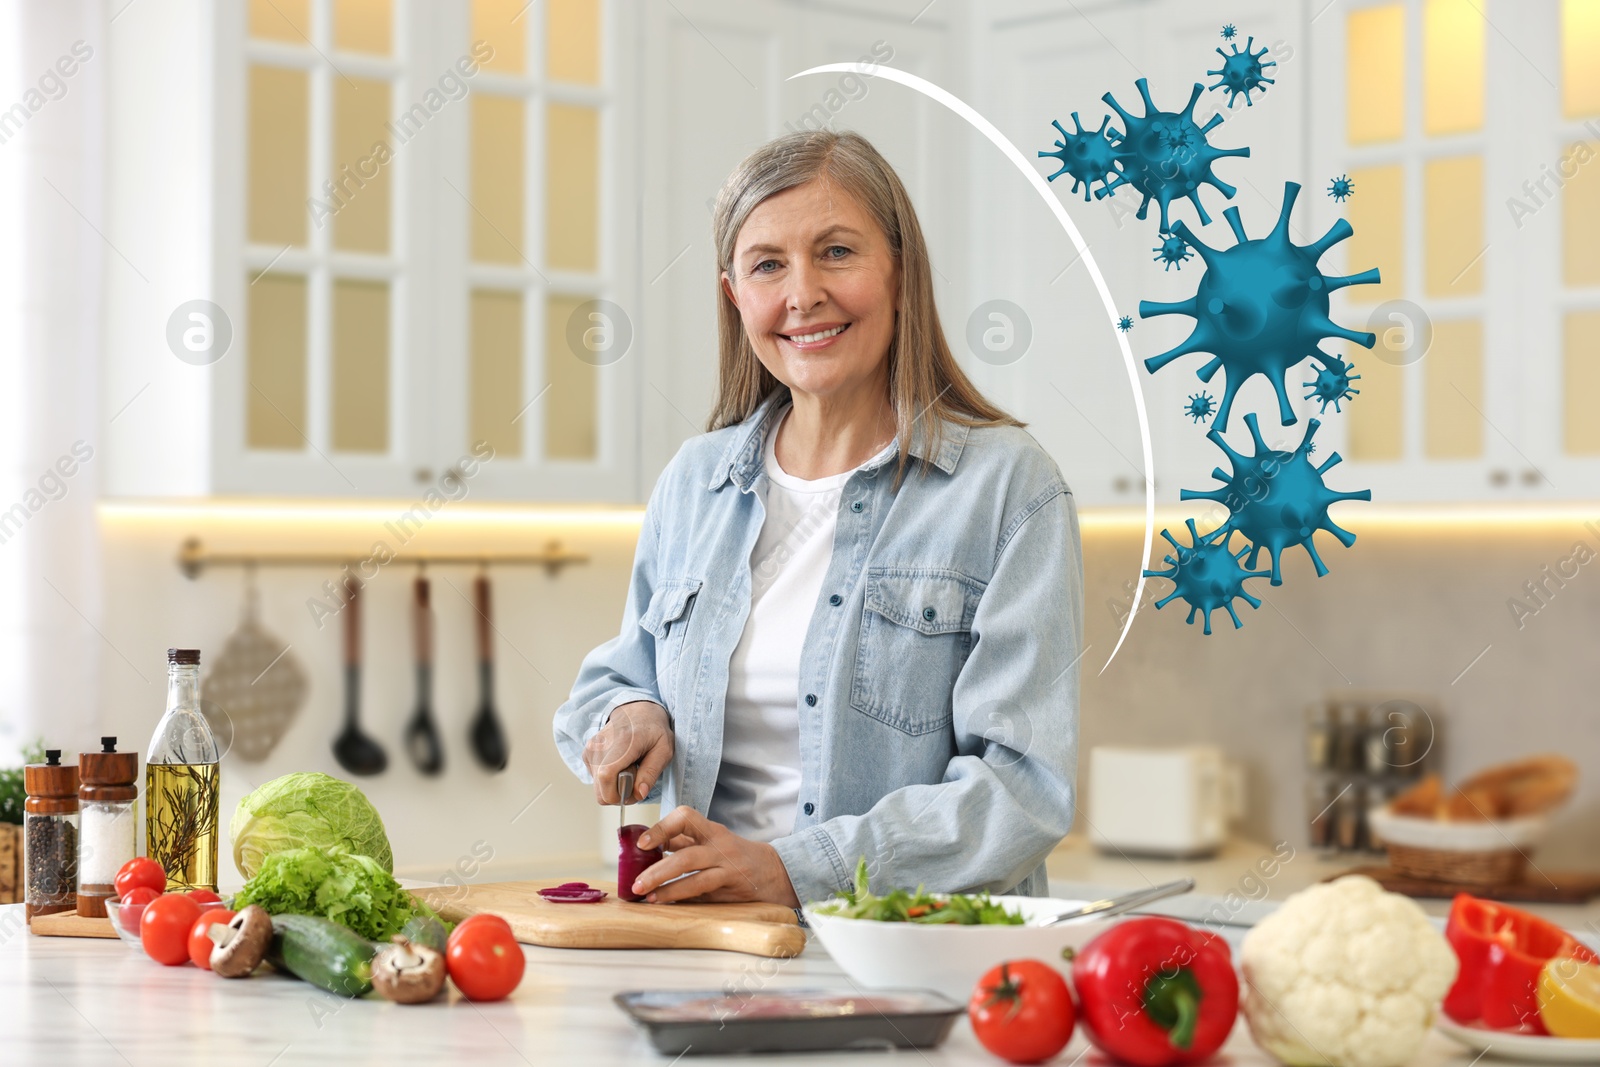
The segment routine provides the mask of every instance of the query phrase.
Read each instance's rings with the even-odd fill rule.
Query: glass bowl
[[[137,931],[138,922],[146,905],[129,906],[125,909],[115,898],[108,898],[105,902],[106,911],[112,926],[123,943],[136,950],[143,952],[141,936]],[[123,926],[123,919],[131,916],[135,931],[131,932]]]

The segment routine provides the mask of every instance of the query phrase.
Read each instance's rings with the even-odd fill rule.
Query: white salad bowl
[[[1020,896],[994,896],[993,901],[1022,912],[1024,925],[981,925],[927,924],[846,918],[817,912],[812,904],[802,910],[828,953],[855,983],[867,989],[931,989],[965,1005],[979,979],[993,966],[1010,960],[1035,959],[1046,962],[1067,976],[1071,964],[1062,958],[1063,949],[1079,949],[1119,920],[1114,918],[1079,920],[1048,927],[1039,925],[1057,915],[1085,905],[1088,901]]]

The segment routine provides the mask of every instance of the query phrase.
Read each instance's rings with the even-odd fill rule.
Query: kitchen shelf
[[[177,565],[186,578],[197,579],[208,566],[276,566],[307,567],[326,566],[341,567],[359,562],[362,557],[318,552],[296,553],[209,553],[199,538],[190,536],[181,543],[177,557]],[[407,553],[404,562],[419,564],[472,564],[504,566],[544,566],[548,575],[555,576],[566,566],[589,562],[589,555],[565,550],[558,539],[548,540],[542,552],[532,554],[476,553]]]

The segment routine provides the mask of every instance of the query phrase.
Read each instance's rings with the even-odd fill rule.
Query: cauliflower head
[[[1412,899],[1386,891],[1368,876],[1350,875],[1297,892],[1244,937],[1240,963],[1246,980],[1242,1009],[1256,1043],[1290,1067],[1401,1067],[1417,1055],[1442,999],[1455,981],[1459,965],[1454,951]]]

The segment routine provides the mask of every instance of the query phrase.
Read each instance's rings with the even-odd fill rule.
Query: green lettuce
[[[321,916],[347,927],[368,940],[383,942],[402,930],[409,920],[423,910],[415,898],[372,858],[335,848],[308,847],[272,853],[231,902],[235,910],[255,903],[271,914],[300,914]]]
[[[379,812],[355,785],[315,771],[288,774],[262,785],[240,801],[229,824],[234,858],[238,871],[249,880],[262,869],[265,858],[275,853],[312,846],[337,849],[371,858],[386,874],[393,871],[393,854]]]

